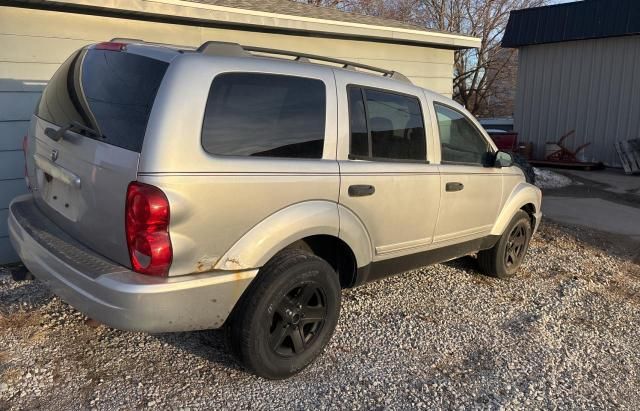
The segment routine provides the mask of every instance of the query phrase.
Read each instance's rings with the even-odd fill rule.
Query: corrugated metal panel
[[[41,93],[39,92],[2,92],[2,96],[0,98],[0,121],[27,121],[29,120],[40,97]]]
[[[514,119],[515,130],[520,133],[520,141],[533,142],[535,158],[544,158],[545,143],[557,141],[561,135],[571,130],[576,130],[575,134],[564,142],[571,150],[587,142],[592,143],[585,151],[586,161],[603,161],[606,165],[619,166],[619,160],[613,145],[613,141],[640,138],[640,71],[640,36],[548,44],[524,47],[519,50],[520,63]]]
[[[24,177],[24,155],[22,150],[17,150],[13,151],[0,151],[0,181],[8,179],[16,179]]]
[[[12,246],[8,237],[0,237],[0,262],[14,262],[19,260],[17,255]]]
[[[2,224],[1,226],[0,224],[0,238],[4,237],[8,237],[8,227],[6,224]],[[8,216],[8,209],[0,209],[0,220],[5,221],[7,220]]]
[[[26,182],[23,177],[16,179],[0,180],[0,210],[7,209],[12,199],[19,195],[23,194],[27,192]],[[5,220],[0,220],[3,224],[0,224],[0,226],[4,225],[4,221]]]
[[[640,0],[585,0],[581,1],[512,11],[507,26],[502,42],[502,47],[518,47],[530,45],[586,39],[590,39],[640,34]]]
[[[11,150],[21,150],[22,146],[23,138],[27,131],[29,122],[27,121],[7,121],[3,122],[0,122],[0,151]]]

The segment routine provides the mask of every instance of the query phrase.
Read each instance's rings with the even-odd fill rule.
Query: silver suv
[[[27,268],[64,300],[96,320],[118,329],[158,332],[224,328],[234,353],[249,370],[268,378],[285,378],[305,368],[323,349],[334,331],[340,311],[341,290],[417,267],[476,253],[482,272],[497,277],[511,277],[523,261],[530,238],[540,222],[541,190],[527,183],[508,153],[499,152],[475,119],[458,104],[438,94],[416,87],[400,74],[355,63],[320,57],[211,41],[196,49],[146,43],[138,40],[116,39],[80,49],[62,64],[49,83],[32,118],[25,143],[26,177],[32,193],[15,199],[10,206],[9,223],[11,241]]]

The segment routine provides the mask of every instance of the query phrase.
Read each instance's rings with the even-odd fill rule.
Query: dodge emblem
[[[58,151],[54,149],[55,150],[52,150],[51,155],[51,159],[54,163],[58,158]]]

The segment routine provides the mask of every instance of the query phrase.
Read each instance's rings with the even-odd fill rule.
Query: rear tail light
[[[133,270],[139,273],[156,276],[167,276],[172,260],[172,247],[168,230],[170,215],[169,203],[165,194],[158,187],[138,182],[131,182],[127,188],[126,208],[125,212],[126,218],[125,225],[128,249]]]
[[[27,163],[28,143],[28,135],[24,135],[22,143],[22,148],[24,156],[24,174],[25,182],[27,186],[28,189],[31,189],[30,181],[28,173]]]
[[[103,42],[95,45],[94,49],[99,50],[120,51],[126,51],[126,43],[114,42]]]

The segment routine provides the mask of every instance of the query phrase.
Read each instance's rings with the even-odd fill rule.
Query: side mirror
[[[513,158],[511,154],[506,152],[500,151],[498,151],[495,155],[494,167],[500,168],[505,167],[509,167],[513,165]]]

